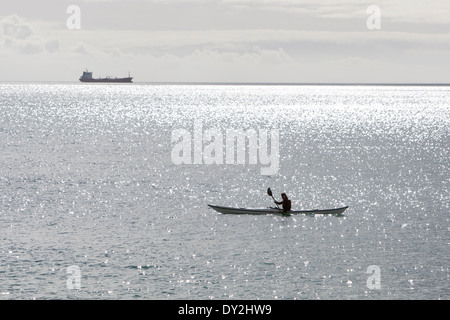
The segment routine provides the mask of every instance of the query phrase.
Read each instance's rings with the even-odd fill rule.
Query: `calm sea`
[[[156,85],[152,84],[112,85],[91,85],[72,83],[0,83],[0,299],[450,299],[449,153],[450,87],[413,86]],[[287,192],[294,209],[318,209],[350,206],[343,216],[238,216],[222,215],[208,208],[207,204],[242,207],[273,207],[273,200],[265,193],[269,186],[279,201],[281,192]],[[226,143],[229,130],[256,133],[259,142],[267,143],[267,155],[276,146],[278,165],[272,175],[262,175],[262,168],[270,166],[259,153],[252,164],[250,146],[235,146],[245,157],[245,163],[231,163]],[[208,164],[206,154],[219,163]],[[182,154],[186,163],[176,162]],[[176,148],[185,145],[184,154]]]

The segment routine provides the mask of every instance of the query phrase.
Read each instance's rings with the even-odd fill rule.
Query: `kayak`
[[[219,206],[212,205],[208,204],[209,207],[223,214],[238,214],[236,215],[243,214],[255,215],[278,214],[282,215],[309,214],[322,214],[341,215],[348,207],[348,206],[332,209],[325,209],[303,210],[297,210],[285,212],[285,213],[281,210],[277,208],[257,208],[253,209],[249,208],[238,208]]]

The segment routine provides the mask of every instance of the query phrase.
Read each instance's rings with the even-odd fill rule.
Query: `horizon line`
[[[223,82],[210,81],[212,82],[202,81],[149,81],[135,82],[137,81],[130,83],[97,83],[101,85],[104,84],[144,84],[167,85],[270,85],[275,86],[279,85],[304,86],[450,86],[450,82],[448,83],[433,82],[427,83],[413,82],[409,83],[405,82],[332,82],[233,82],[229,81]],[[29,81],[24,80],[12,81],[6,81],[0,80],[0,83],[74,83],[83,84],[82,82],[76,81],[54,81],[50,80],[46,81],[33,80]]]

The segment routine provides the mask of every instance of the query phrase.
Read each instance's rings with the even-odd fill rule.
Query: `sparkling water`
[[[443,86],[342,86],[97,84],[59,83],[0,83],[0,299],[449,299],[450,232],[449,215],[449,166],[450,88]],[[272,175],[262,175],[263,162],[249,163],[250,151],[245,149],[246,163],[173,163],[174,132],[181,130],[191,134],[193,147],[198,142],[203,149],[212,143],[205,134],[212,130],[225,151],[226,132],[231,129],[269,133],[267,143],[278,148],[279,169]],[[235,207],[265,208],[274,205],[266,191],[269,186],[279,202],[283,191],[292,199],[292,209],[326,209],[349,205],[343,216],[300,215],[287,217],[270,215],[256,216],[220,214],[209,208],[207,204]],[[201,123],[202,140],[195,139],[195,123]],[[271,141],[274,131],[280,135],[278,141]]]

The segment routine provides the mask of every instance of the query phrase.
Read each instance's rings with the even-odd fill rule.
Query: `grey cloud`
[[[54,53],[58,51],[60,46],[60,44],[59,40],[55,39],[57,40],[50,40],[45,43],[45,49],[50,53]]]
[[[38,34],[33,26],[15,13],[14,15],[7,16],[0,19],[0,39],[3,39],[3,46],[23,54],[36,54],[44,51],[52,53],[59,51],[59,40],[53,39],[46,40]]]

